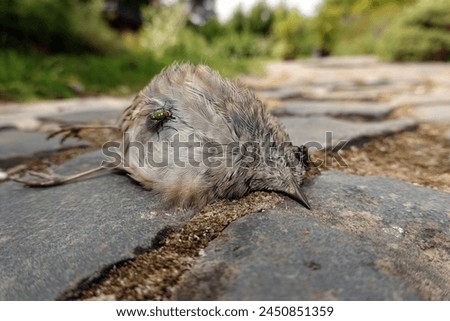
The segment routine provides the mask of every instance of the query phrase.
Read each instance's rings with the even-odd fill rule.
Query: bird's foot
[[[24,184],[30,187],[47,187],[60,185],[77,180],[84,177],[89,176],[94,173],[104,170],[107,167],[100,166],[75,174],[68,176],[61,176],[56,174],[49,168],[46,170],[50,173],[31,171],[26,172],[32,176],[41,178],[43,180],[28,179],[21,177],[11,177],[11,180]]]
[[[83,138],[80,136],[80,132],[83,128],[79,126],[63,126],[58,130],[51,132],[47,137],[47,139],[50,139],[56,136],[62,135],[60,142],[62,144],[69,138],[77,138],[81,140]]]
[[[67,181],[64,176],[59,176],[49,169],[50,173],[39,172],[33,171],[28,171],[27,173],[32,176],[37,177],[43,179],[41,180],[31,179],[27,179],[23,177],[11,177],[12,180],[21,183],[30,187],[46,187],[60,185]]]

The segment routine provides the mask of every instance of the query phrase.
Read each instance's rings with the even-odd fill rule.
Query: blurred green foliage
[[[274,21],[274,9],[270,7],[264,2],[259,2],[251,9],[249,13],[244,13],[242,7],[238,7],[235,11],[229,22],[225,25],[231,32],[238,33],[246,33],[263,35],[267,35],[271,32]]]
[[[318,13],[314,20],[314,29],[317,33],[317,48],[323,52],[329,54],[338,54],[342,55],[357,54],[371,54],[375,52],[376,43],[380,37],[386,24],[389,24],[391,20],[397,18],[407,6],[415,2],[416,0],[324,0],[320,6]]]
[[[83,52],[87,51],[104,53],[118,51],[121,47],[118,35],[111,30],[102,19],[100,12],[103,5],[103,0],[42,0],[38,1],[30,0],[2,0],[0,4],[0,47],[14,47],[24,49],[33,49],[46,53],[69,52]]]
[[[78,95],[74,87],[81,86],[85,88],[84,94],[95,95],[101,94],[120,95],[130,94],[139,90],[157,73],[164,67],[165,63],[156,59],[150,53],[140,54],[114,55],[103,56],[88,54],[64,54],[44,55],[38,52],[25,53],[12,50],[1,50],[0,55],[0,98],[6,100],[15,100],[24,101],[39,98],[67,98]]]
[[[296,10],[290,9],[283,4],[274,8],[261,1],[254,6],[248,13],[245,13],[241,7],[238,7],[228,22],[221,24],[215,18],[203,26],[196,28],[196,32],[202,35],[210,42],[213,47],[217,47],[217,53],[224,53],[230,57],[236,59],[244,57],[255,57],[260,56],[272,58],[291,59],[309,55],[313,52],[315,32],[312,29],[312,19],[304,16]]]
[[[143,10],[143,14],[145,23],[139,32],[138,37],[139,49],[153,52],[159,56],[163,56],[167,48],[174,46],[181,41],[182,36],[181,33],[187,22],[187,18],[181,5],[176,5],[169,8],[165,7],[148,7]]]
[[[343,55],[356,54],[378,54],[386,60],[449,60],[450,7],[445,0],[324,0],[314,17],[308,17],[282,4],[274,8],[262,1],[246,12],[239,7],[229,21],[222,23],[216,17],[200,27],[190,24],[182,4],[170,6],[141,6],[144,22],[138,33],[113,31],[102,18],[103,0],[2,0],[0,6],[0,99],[15,100],[68,97],[82,94],[87,95],[106,93],[119,95],[131,93],[141,88],[164,66],[176,61],[208,64],[228,77],[257,68],[260,62],[270,59],[292,59],[310,56],[314,53]]]
[[[382,58],[393,61],[450,60],[450,3],[446,0],[420,0],[417,4],[413,6],[408,10],[398,19],[392,23],[383,35],[377,51]]]
[[[290,10],[285,7],[281,6],[274,10],[274,19],[272,29],[272,34],[274,41],[272,53],[276,58],[293,59],[297,57],[311,55],[314,49],[316,41],[315,32],[313,29],[312,20],[302,15],[297,10]]]
[[[391,61],[422,61],[433,60],[450,61],[450,6],[447,0],[374,0],[370,1],[360,0],[325,0],[320,7],[318,14],[314,21],[318,39],[318,47],[328,53],[340,55],[369,54],[377,54],[383,59]]]
[[[392,2],[380,7],[376,7],[375,9],[358,14],[344,19],[345,23],[340,26],[339,31],[338,38],[333,48],[333,54],[340,55],[369,54],[375,54],[377,46],[386,28],[397,16],[401,14],[404,9],[401,5]]]
[[[214,18],[202,27],[189,24],[184,9],[180,4],[169,7],[159,7],[155,8],[149,7],[143,10],[146,23],[135,37],[134,42],[128,46],[131,50],[142,52],[150,51],[160,58],[169,61],[189,61],[195,63],[206,63],[217,69],[226,75],[233,75],[248,70],[250,59],[257,57],[267,57],[270,50],[269,42],[262,37],[247,31],[240,33],[234,32],[230,24],[221,24]]]

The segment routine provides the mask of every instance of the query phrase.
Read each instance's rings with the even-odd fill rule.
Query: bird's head
[[[312,209],[300,186],[305,176],[306,171],[309,167],[307,148],[303,146],[299,147],[295,146],[290,143],[271,143],[271,144],[260,148],[257,152],[253,150],[253,160],[251,151],[243,158],[248,157],[240,166],[247,166],[248,170],[248,183],[251,191],[264,190],[282,192],[303,205],[309,209]]]

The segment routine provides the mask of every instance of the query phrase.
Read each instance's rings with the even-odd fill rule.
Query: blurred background
[[[450,6],[447,0],[330,0],[298,1],[181,0],[177,1],[149,0],[2,0],[0,6],[0,101],[22,101],[105,94],[118,96],[134,93],[146,84],[166,65],[176,60],[208,64],[226,76],[260,71],[263,63],[269,60],[300,59],[313,56],[320,57],[332,55],[376,55],[385,61],[450,61]]]

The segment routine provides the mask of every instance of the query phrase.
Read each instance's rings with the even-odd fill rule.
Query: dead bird
[[[122,114],[114,130],[124,135],[120,156],[120,164],[116,164],[144,187],[158,192],[165,203],[182,207],[201,207],[216,200],[238,198],[254,191],[275,191],[284,193],[310,209],[309,202],[300,188],[309,166],[306,147],[293,145],[285,128],[265,108],[262,102],[249,90],[240,84],[223,78],[206,65],[174,64],[161,72],[137,95],[132,103]],[[30,186],[50,186],[62,184],[112,166],[103,163],[100,167],[70,177],[58,177],[35,173],[46,180],[41,182],[15,179]],[[80,130],[96,128],[94,126],[76,126],[60,130],[52,135],[63,134],[67,137],[77,135]]]

